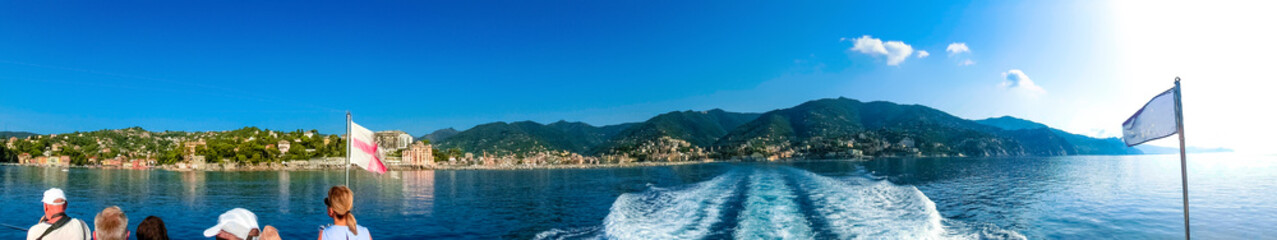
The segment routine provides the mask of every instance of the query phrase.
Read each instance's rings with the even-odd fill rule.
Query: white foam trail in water
[[[599,238],[598,233],[598,227],[590,227],[588,228],[566,229],[551,229],[537,234],[534,238],[535,239],[595,239]]]
[[[749,177],[749,187],[743,210],[738,217],[738,225],[734,233],[735,239],[813,239],[811,226],[799,209],[793,189],[787,187],[781,174],[775,169],[760,169]]]
[[[929,198],[915,187],[896,185],[886,180],[877,180],[861,177],[839,179],[823,176],[801,169],[781,167],[729,172],[707,181],[671,188],[651,187],[643,192],[621,194],[613,204],[602,226],[566,230],[554,229],[538,234],[536,239],[701,239],[716,233],[712,226],[722,221],[736,221],[737,227],[730,230],[736,239],[811,239],[816,237],[815,230],[828,231],[840,239],[1026,239],[1023,235],[988,224],[973,224],[943,219]],[[746,179],[748,173],[748,186],[741,212],[735,219],[724,219],[723,213],[729,200],[737,194],[737,185]],[[810,198],[816,219],[822,219],[828,229],[815,229],[797,202],[800,197]],[[785,176],[790,176],[808,196],[799,196],[797,191],[785,183]]]
[[[941,216],[935,208],[935,204],[921,192],[912,186],[899,186],[886,181],[876,181],[860,178],[852,179],[858,182],[848,182],[796,169],[790,169],[798,175],[803,186],[807,190],[817,213],[826,220],[831,231],[843,239],[947,239]]]
[[[653,187],[645,192],[622,194],[614,203],[604,221],[604,237],[610,239],[700,239],[711,233],[711,226],[722,220],[723,205],[737,192],[736,187],[742,178],[736,172],[730,172],[709,180],[678,189],[665,189]]]

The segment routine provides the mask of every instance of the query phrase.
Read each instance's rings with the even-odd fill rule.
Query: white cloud
[[[951,43],[946,49],[946,50],[950,55],[954,55],[966,52],[967,54],[971,51],[965,43],[955,42],[956,43]]]
[[[960,54],[966,53],[969,55],[971,52],[969,48],[965,43],[961,42],[955,42],[948,45],[945,52],[948,52],[950,57],[956,56]],[[960,66],[968,66],[973,65],[976,63],[972,60],[967,58],[957,63]]]
[[[884,43],[882,40],[870,37],[868,34],[854,40],[854,46],[848,50],[853,51],[873,56],[885,56],[887,61],[887,65],[897,66],[913,53],[913,48],[909,45],[899,41],[888,41]],[[841,38],[840,41],[847,41],[847,38]]]
[[[1020,89],[1034,93],[1044,93],[1046,91],[1037,85],[1022,71],[1018,69],[1012,69],[1002,74],[1004,80],[1001,84],[1002,87],[1009,89]]]
[[[927,51],[923,50],[919,50],[917,53],[917,58],[924,58],[930,55],[929,54]]]

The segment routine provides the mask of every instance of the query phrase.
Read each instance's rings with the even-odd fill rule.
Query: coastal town
[[[0,147],[0,162],[24,166],[109,168],[118,169],[158,169],[179,171],[282,170],[336,169],[345,167],[345,135],[323,135],[314,130],[289,132],[259,129],[252,127],[229,131],[183,132],[174,131],[150,132],[138,127],[122,129],[42,135],[33,134],[23,137],[9,136]],[[436,150],[429,140],[417,140],[406,132],[395,130],[375,132],[378,147],[388,168],[396,170],[431,169],[505,169],[603,165],[599,157],[589,157],[567,151],[540,151],[521,155],[465,152],[458,148]],[[626,161],[611,157],[614,161]]]
[[[135,127],[131,128],[64,134],[32,135],[23,137],[11,136],[3,140],[3,157],[6,163],[35,166],[68,167],[74,166],[131,169],[208,170],[306,168],[338,167],[344,161],[345,147],[344,136],[319,134],[316,130],[288,132],[258,129],[250,127],[231,131],[181,132],[174,131],[152,132]],[[435,166],[436,153],[428,141],[415,141],[413,137],[402,131],[382,131],[376,133],[378,146],[384,153],[387,164],[394,168],[429,168]],[[453,163],[458,160],[452,156]]]

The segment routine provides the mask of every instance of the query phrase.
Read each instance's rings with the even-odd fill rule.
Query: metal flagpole
[[[347,164],[345,164],[345,186],[349,187],[349,167],[351,163],[351,143],[352,139],[351,130],[351,115],[350,111],[347,111],[346,116],[347,119],[346,124],[346,156]]]
[[[1181,169],[1184,216],[1185,239],[1191,239],[1189,220],[1189,214],[1188,191],[1186,167],[1186,156],[1184,132],[1181,101],[1180,83],[1180,78],[1176,76],[1175,81],[1174,95],[1176,124],[1179,140],[1181,164]]]

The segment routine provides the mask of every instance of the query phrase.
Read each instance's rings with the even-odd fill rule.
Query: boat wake
[[[759,167],[737,169],[703,182],[668,188],[649,186],[646,191],[623,194],[617,198],[601,226],[565,229],[553,229],[539,233],[536,239],[843,239],[1024,239],[1019,233],[986,225],[968,224],[944,219],[929,198],[915,187],[872,179],[868,175],[841,179],[823,176],[804,170],[787,167]]]

